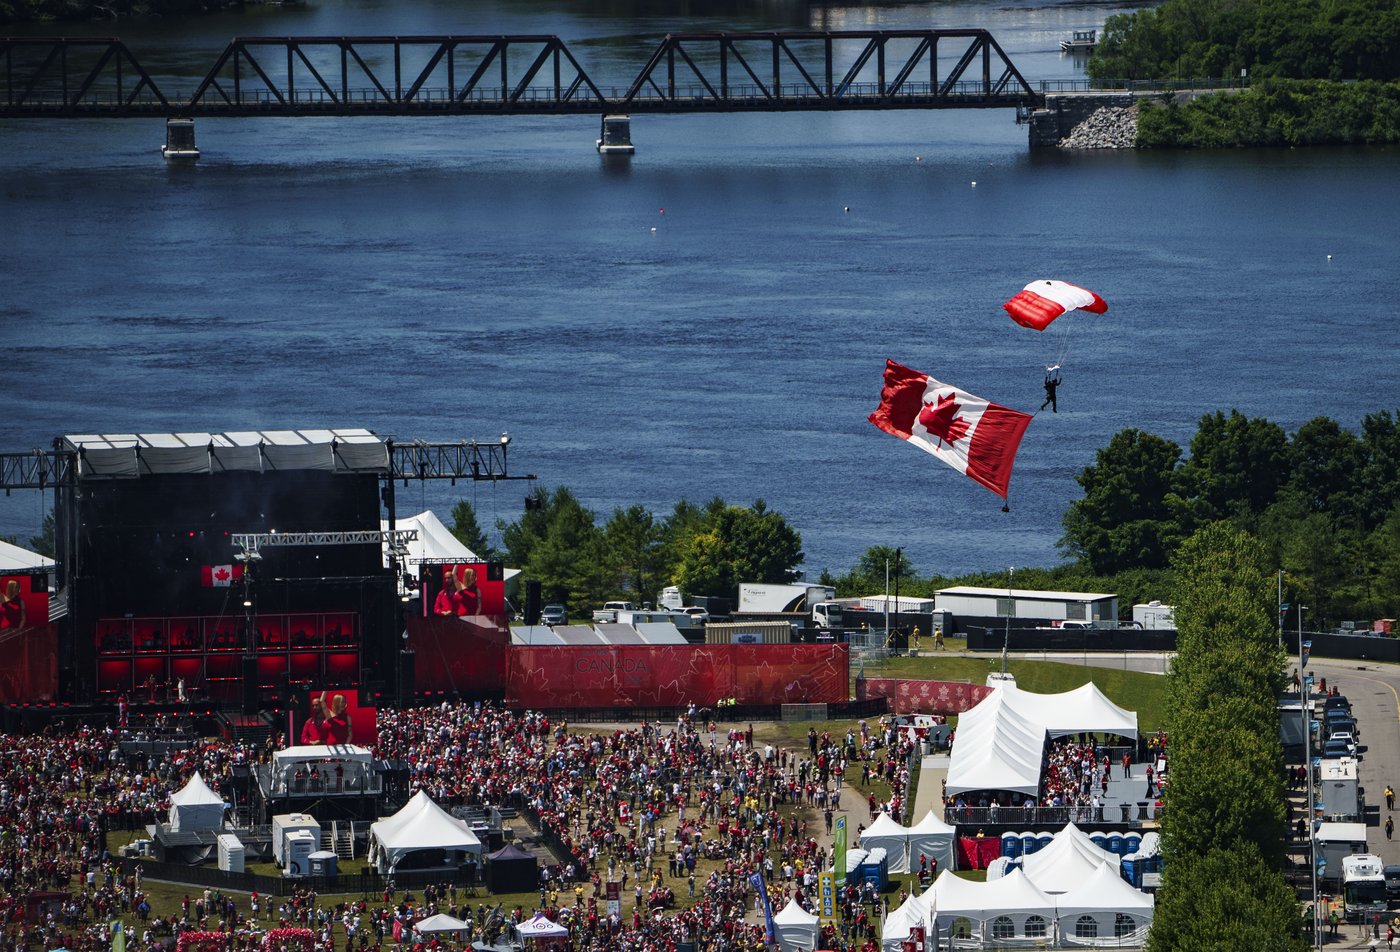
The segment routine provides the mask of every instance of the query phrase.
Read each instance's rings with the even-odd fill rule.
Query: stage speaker
[[[487,563],[486,576],[487,581],[499,582],[504,580],[504,563],[500,561],[491,561]]]
[[[540,580],[527,580],[526,588],[525,623],[532,626],[539,624],[542,607],[541,602],[542,586]]]
[[[400,706],[406,706],[411,700],[415,692],[415,665],[416,653],[409,650],[401,650],[399,654],[398,681],[398,699]]]
[[[258,672],[257,657],[250,655],[245,655],[240,660],[242,711],[246,714],[254,714],[258,712],[260,692],[258,682]]]

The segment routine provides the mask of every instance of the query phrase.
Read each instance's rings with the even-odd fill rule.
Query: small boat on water
[[[1061,51],[1067,53],[1085,53],[1092,52],[1097,44],[1097,30],[1086,30],[1084,31],[1074,31],[1071,38],[1060,42]]]

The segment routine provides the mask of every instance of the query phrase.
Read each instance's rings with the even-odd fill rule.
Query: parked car
[[[681,609],[682,612],[689,616],[694,624],[705,624],[709,619],[709,613],[705,608],[697,606],[689,606]]]
[[[1345,757],[1357,758],[1357,747],[1350,735],[1339,734],[1327,740],[1323,747],[1323,757],[1327,759],[1333,759]]]
[[[541,619],[544,624],[552,626],[557,625],[564,625],[568,624],[568,616],[565,606],[558,604],[550,604],[545,606],[542,612]]]
[[[1385,880],[1387,897],[1392,900],[1400,900],[1400,865],[1391,865],[1384,867],[1383,872]]]
[[[1335,710],[1341,710],[1350,713],[1351,707],[1348,699],[1343,695],[1329,695],[1324,699],[1323,708],[1324,715],[1328,712]]]
[[[1349,715],[1339,715],[1327,719],[1325,723],[1325,734],[1329,739],[1338,734],[1345,734],[1354,739],[1359,738],[1359,733],[1355,719]]]

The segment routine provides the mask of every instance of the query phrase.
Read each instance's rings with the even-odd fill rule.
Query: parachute
[[[1025,327],[1042,332],[1055,320],[1070,310],[1082,310],[1097,314],[1106,313],[1108,304],[1096,293],[1066,282],[1054,280],[1037,280],[1028,285],[1003,305],[1013,320]]]

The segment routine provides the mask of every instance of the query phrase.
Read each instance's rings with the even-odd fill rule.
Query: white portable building
[[[1319,794],[1322,815],[1334,821],[1357,821],[1363,819],[1358,782],[1358,767],[1355,758],[1346,757],[1337,759],[1323,759],[1320,763],[1319,770],[1321,782]]]
[[[229,833],[218,834],[217,840],[218,860],[218,869],[222,871],[241,873],[245,871],[245,848],[236,835]]]
[[[291,834],[302,832],[312,835],[319,848],[321,837],[321,828],[319,822],[309,814],[296,813],[272,816],[272,844],[274,860],[279,866],[284,865],[286,841]]]
[[[1116,625],[1118,616],[1118,598],[1117,594],[1023,590],[966,586],[957,586],[938,590],[935,594],[937,608],[956,616],[1030,618],[1061,620],[1110,622]]]
[[[1329,879],[1341,880],[1342,876],[1342,861],[1346,856],[1369,853],[1366,842],[1367,830],[1365,823],[1345,822],[1325,822],[1319,824],[1315,838],[1321,859],[1326,863],[1325,876]]]
[[[319,849],[318,837],[305,830],[298,830],[286,835],[283,851],[283,867],[287,876],[305,876],[311,873],[310,856]]]

